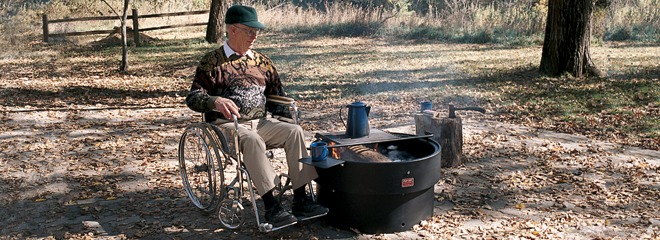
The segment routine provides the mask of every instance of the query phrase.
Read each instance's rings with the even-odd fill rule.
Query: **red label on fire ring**
[[[402,188],[410,187],[414,186],[414,178],[406,178],[402,179],[402,185],[401,183]]]

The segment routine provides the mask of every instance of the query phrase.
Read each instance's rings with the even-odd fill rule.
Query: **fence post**
[[[133,32],[134,40],[136,47],[138,47],[140,46],[139,29],[139,23],[138,18],[139,20],[138,14],[138,10],[136,9],[132,9],[132,16],[133,28]]]
[[[42,21],[43,37],[43,41],[47,43],[48,43],[49,39],[48,19],[47,14],[43,14],[42,17]]]

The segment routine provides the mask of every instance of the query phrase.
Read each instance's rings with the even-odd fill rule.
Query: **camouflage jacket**
[[[261,118],[266,116],[266,95],[277,95],[284,96],[281,80],[271,60],[259,52],[252,50],[252,57],[234,55],[227,57],[222,47],[221,47],[204,55],[197,67],[191,89],[186,98],[186,103],[189,108],[198,112],[205,113],[206,121],[212,122],[219,118],[224,119],[221,113],[213,111],[215,100],[219,97],[227,98],[233,100],[240,110],[241,120],[249,120]]]

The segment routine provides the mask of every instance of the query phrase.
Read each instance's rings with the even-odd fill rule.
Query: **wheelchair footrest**
[[[269,223],[265,223],[259,224],[259,230],[262,232],[268,232],[275,231],[288,227],[295,225],[298,222],[291,222],[293,223],[287,224],[282,226],[274,227]]]
[[[306,217],[297,217],[297,220],[298,222],[303,221],[309,220],[325,216],[327,215],[327,211],[326,213],[318,215]]]

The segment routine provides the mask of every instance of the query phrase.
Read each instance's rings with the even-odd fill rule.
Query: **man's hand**
[[[215,110],[223,114],[223,116],[227,119],[232,120],[232,114],[236,115],[236,117],[240,118],[239,109],[235,103],[230,99],[218,97],[215,101]]]

